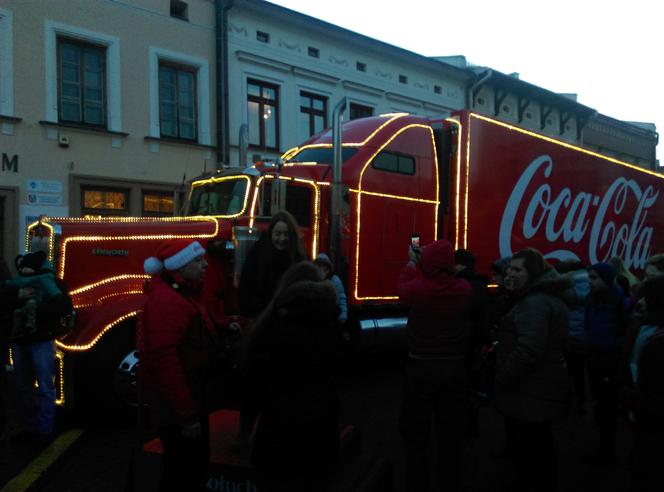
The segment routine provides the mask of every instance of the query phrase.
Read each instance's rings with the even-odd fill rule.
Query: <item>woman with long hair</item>
[[[239,285],[239,301],[242,314],[255,320],[252,334],[256,332],[256,319],[267,307],[277,290],[281,278],[290,267],[306,258],[300,237],[300,232],[295,218],[288,211],[279,211],[273,215],[268,226],[249,253],[242,270]],[[251,358],[251,363],[242,364],[243,370],[244,386],[240,417],[240,428],[232,446],[235,452],[243,453],[248,447],[249,440],[257,415],[259,403],[256,398],[263,391],[255,389],[263,387],[266,383],[261,365],[266,360],[266,356],[256,349],[246,356]],[[254,388],[250,393],[247,388]]]
[[[274,293],[281,277],[286,270],[295,263],[306,259],[300,236],[299,228],[294,217],[288,211],[279,211],[273,215],[268,226],[249,253],[242,270],[239,285],[239,296],[241,311],[247,316],[252,318],[259,314],[268,304]]]

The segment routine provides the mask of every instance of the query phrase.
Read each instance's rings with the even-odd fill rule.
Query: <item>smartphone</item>
[[[419,234],[412,234],[411,236],[411,240],[410,244],[411,248],[415,251],[419,251],[420,249],[420,238]]]

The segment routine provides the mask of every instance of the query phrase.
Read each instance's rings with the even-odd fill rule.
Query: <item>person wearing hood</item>
[[[70,301],[58,284],[44,251],[36,251],[16,258],[16,266],[21,276],[4,282],[6,287],[13,287],[21,290],[29,289],[33,294],[14,310],[12,334],[12,356],[23,432],[20,436],[20,440],[38,448],[42,447],[52,440],[55,421],[55,337],[52,320],[56,319],[72,309]]]
[[[206,389],[215,372],[215,356],[219,353],[221,336],[213,320],[199,296],[206,268],[205,251],[199,242],[189,239],[171,239],[160,246],[155,255],[145,260],[144,271],[152,276],[146,287],[147,299],[143,313],[143,330],[137,332],[137,345],[141,353],[141,385],[149,408],[150,422],[156,429],[163,447],[164,471],[160,487],[162,491],[205,490],[209,457],[209,428]]]
[[[624,310],[624,292],[616,282],[616,272],[609,263],[600,262],[592,265],[589,270],[590,292],[587,298],[586,309],[586,328],[588,349],[588,364],[589,384],[595,404],[595,417],[599,430],[599,449],[588,460],[590,464],[601,466],[612,466],[615,462],[615,456],[618,392],[619,365],[621,358],[626,327],[626,318]]]
[[[328,255],[324,253],[319,253],[314,260],[314,264],[320,268],[324,278],[330,281],[335,288],[337,295],[338,305],[340,310],[339,321],[342,324],[346,323],[348,317],[347,296],[342,282],[338,275],[334,274],[334,267]]]
[[[337,457],[339,446],[339,406],[334,376],[336,368],[336,356],[340,340],[337,326],[339,313],[334,285],[324,279],[319,269],[312,262],[299,262],[285,272],[270,303],[256,321],[248,337],[248,362],[252,363],[251,351],[259,351],[266,359],[258,367],[265,385],[250,386],[247,391],[260,393],[256,396],[258,416],[251,460],[261,473],[261,490],[299,492],[325,490],[326,478]]]
[[[407,333],[409,351],[405,371],[405,383],[399,424],[405,450],[406,482],[410,490],[427,490],[431,481],[427,448],[433,419],[436,430],[438,487],[442,490],[457,490],[459,486],[460,449],[464,428],[463,422],[466,410],[466,371],[465,358],[471,333],[469,311],[472,299],[472,288],[467,280],[456,277],[453,246],[447,241],[441,240],[432,243],[418,251],[409,248],[409,261],[402,271],[398,283],[399,298],[409,309]]]
[[[574,283],[574,290],[568,301],[570,331],[565,355],[574,390],[576,410],[579,415],[584,415],[586,411],[586,369],[588,352],[586,326],[586,300],[590,290],[590,285],[587,265],[578,260],[571,259],[562,261],[556,264],[556,269],[559,273],[569,275]]]
[[[567,340],[569,328],[568,310],[564,299],[572,285],[570,279],[559,275],[545,260],[538,250],[527,248],[514,254],[507,269],[507,276],[515,294],[515,304],[503,319],[498,339],[494,395],[494,403],[497,410],[505,416],[508,442],[516,459],[516,491],[554,491],[558,481],[557,460],[551,424],[567,416],[570,400],[570,390],[569,377],[563,354]]]

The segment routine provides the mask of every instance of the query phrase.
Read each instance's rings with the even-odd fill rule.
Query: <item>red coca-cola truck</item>
[[[664,176],[503,122],[465,111],[448,118],[430,119],[404,114],[389,114],[351,121],[319,134],[283,155],[279,163],[259,163],[245,169],[234,167],[192,181],[184,218],[44,218],[27,229],[26,248],[46,248],[58,274],[69,286],[77,312],[76,328],[66,337],[57,341],[59,369],[58,403],[67,405],[88,392],[105,405],[133,400],[137,359],[134,341],[136,315],[145,300],[143,262],[166,238],[191,237],[205,243],[214,239],[226,254],[212,258],[207,277],[207,298],[220,310],[233,308],[229,297],[215,297],[215,293],[232,291],[248,249],[276,210],[287,209],[299,220],[307,253],[330,252],[346,286],[352,325],[358,332],[404,326],[406,312],[399,306],[396,291],[397,278],[406,260],[411,234],[419,234],[423,245],[441,237],[475,254],[479,269],[487,273],[491,262],[531,245],[553,260],[578,258],[589,264],[618,255],[638,275],[651,254],[664,251],[664,199],[659,199]]]

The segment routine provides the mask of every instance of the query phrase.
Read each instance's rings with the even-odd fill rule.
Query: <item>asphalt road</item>
[[[36,453],[16,441],[6,463],[0,465],[0,482],[3,491],[94,492],[124,491],[137,445],[135,428],[130,425],[119,426],[107,425],[84,426],[74,418],[61,418],[59,439],[41,453]],[[358,363],[347,359],[339,377],[339,389],[342,407],[342,420],[359,430],[363,457],[379,458],[391,468],[391,482],[396,492],[403,489],[402,457],[397,424],[402,382],[401,355],[392,354],[388,356],[366,356]],[[628,489],[627,464],[631,442],[629,430],[620,421],[618,431],[618,465],[609,469],[594,468],[583,463],[583,458],[591,452],[598,438],[592,417],[590,413],[583,416],[573,415],[554,427],[560,462],[560,490],[564,492],[583,491],[622,492]],[[464,490],[481,492],[501,490],[512,479],[512,466],[509,461],[492,458],[492,452],[501,448],[504,442],[502,418],[488,405],[479,412],[479,438],[466,440],[462,470]],[[132,470],[142,490],[155,490],[159,475],[159,466],[141,464],[139,455],[139,466]]]

